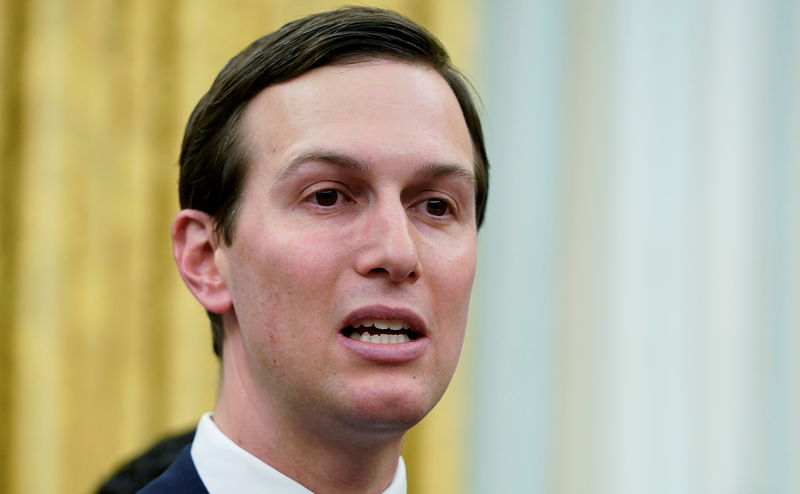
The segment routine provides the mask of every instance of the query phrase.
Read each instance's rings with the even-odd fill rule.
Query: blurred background
[[[400,0],[373,2],[408,15],[438,35],[481,93],[492,171],[488,217],[480,236],[480,263],[467,339],[457,376],[439,407],[407,437],[406,451],[411,493],[764,494],[800,492],[800,4],[795,0],[530,0]],[[245,0],[0,0],[0,481],[0,493],[89,493],[120,464],[165,434],[193,426],[201,413],[213,407],[218,373],[205,314],[183,286],[170,258],[169,225],[177,209],[176,165],[183,124],[221,66],[250,41],[298,16],[342,5],[334,1]]]

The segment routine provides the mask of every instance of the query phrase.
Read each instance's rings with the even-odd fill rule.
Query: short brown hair
[[[241,118],[250,100],[266,87],[295,78],[315,68],[374,58],[392,59],[432,67],[445,79],[455,94],[465,119],[473,144],[476,181],[476,219],[478,228],[482,225],[488,190],[488,163],[479,116],[471,95],[469,83],[451,63],[448,54],[440,42],[424,28],[395,12],[370,7],[348,7],[314,15],[293,21],[255,41],[228,62],[192,112],[185,131],[180,158],[179,195],[181,208],[202,210],[213,218],[216,230],[223,242],[230,244],[234,238],[236,209],[248,170],[248,157],[239,140]],[[223,334],[221,316],[210,312],[214,352],[221,357]]]

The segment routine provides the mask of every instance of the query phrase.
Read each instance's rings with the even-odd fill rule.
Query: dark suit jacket
[[[127,462],[106,479],[94,494],[134,494],[163,473],[172,463],[185,446],[192,443],[195,432],[194,427],[192,429],[176,435],[168,436]]]
[[[166,471],[138,492],[141,494],[208,494],[207,490],[203,484],[198,474],[190,455],[190,451],[191,443],[181,450],[175,460]]]

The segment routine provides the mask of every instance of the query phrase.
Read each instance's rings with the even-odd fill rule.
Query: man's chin
[[[360,396],[351,402],[355,406],[349,410],[347,420],[348,424],[362,431],[373,431],[377,433],[404,433],[423,419],[431,410],[438,401],[440,396],[432,397],[422,393],[417,395],[407,393],[409,392],[394,394],[382,389],[382,393],[372,393]]]

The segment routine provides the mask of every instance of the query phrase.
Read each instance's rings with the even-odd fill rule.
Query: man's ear
[[[173,255],[179,271],[185,283],[198,301],[210,312],[221,314],[227,312],[232,306],[232,300],[223,271],[217,263],[215,254],[219,245],[212,218],[207,214],[198,210],[184,209],[178,213],[173,222],[172,229]]]

